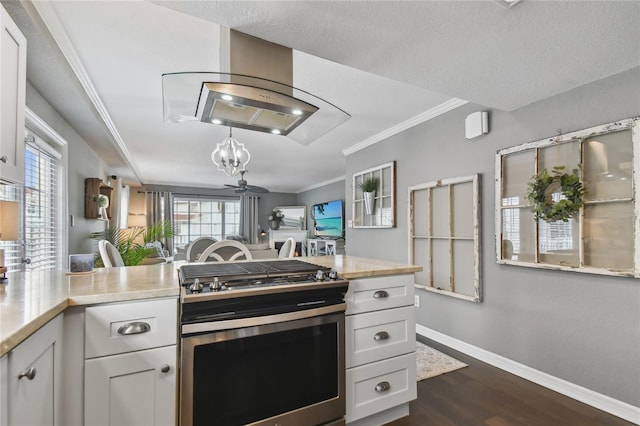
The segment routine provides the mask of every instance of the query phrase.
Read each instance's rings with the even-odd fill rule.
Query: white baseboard
[[[438,342],[451,348],[498,368],[555,391],[569,397],[636,424],[640,425],[640,408],[553,376],[467,343],[418,324],[416,324],[416,333],[422,336]]]

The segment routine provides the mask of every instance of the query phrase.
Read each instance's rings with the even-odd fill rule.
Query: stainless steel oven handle
[[[346,309],[346,303],[339,304],[317,308],[271,315],[237,319],[190,324],[186,324],[182,326],[182,334],[198,333],[231,329],[236,329],[248,327],[282,322],[314,317],[337,312],[344,312]]]

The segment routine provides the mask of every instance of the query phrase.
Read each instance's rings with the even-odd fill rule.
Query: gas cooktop
[[[240,296],[239,292],[245,294],[273,293],[285,288],[309,287],[313,284],[324,287],[328,284],[335,284],[347,282],[329,268],[294,259],[283,260],[238,262],[228,263],[214,262],[184,265],[179,268],[180,283],[183,287],[182,298],[183,302],[194,301],[217,296],[223,297]]]

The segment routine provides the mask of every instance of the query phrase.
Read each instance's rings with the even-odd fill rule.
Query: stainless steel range
[[[231,263],[214,262],[180,266],[181,306],[181,397],[180,422],[182,426],[217,425],[344,425],[345,404],[344,315],[345,308],[344,297],[349,283],[330,269],[295,259],[286,260],[237,262]]]

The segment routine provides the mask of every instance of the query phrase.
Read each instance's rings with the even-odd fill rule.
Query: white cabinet
[[[4,426],[62,425],[61,418],[61,401],[60,380],[62,368],[62,314],[60,314],[12,350],[0,360],[0,371],[2,378],[0,385],[0,422]]]
[[[133,426],[140,425],[175,425],[176,369],[176,346],[164,347],[92,359],[85,362],[85,381],[86,385],[85,402],[85,425]]]
[[[0,179],[20,183],[24,183],[24,138],[26,83],[26,39],[3,7],[0,6],[0,154]]]
[[[178,308],[176,298],[88,307],[85,312],[85,395],[84,400],[85,425],[91,425],[174,425],[176,421],[177,312]]]
[[[409,414],[408,403],[417,396],[415,349],[415,313],[413,305],[413,296],[414,284],[413,274],[404,274],[356,279],[350,280],[349,288],[344,300],[347,304],[345,328],[346,364],[346,422],[352,425],[377,425],[387,423]]]

